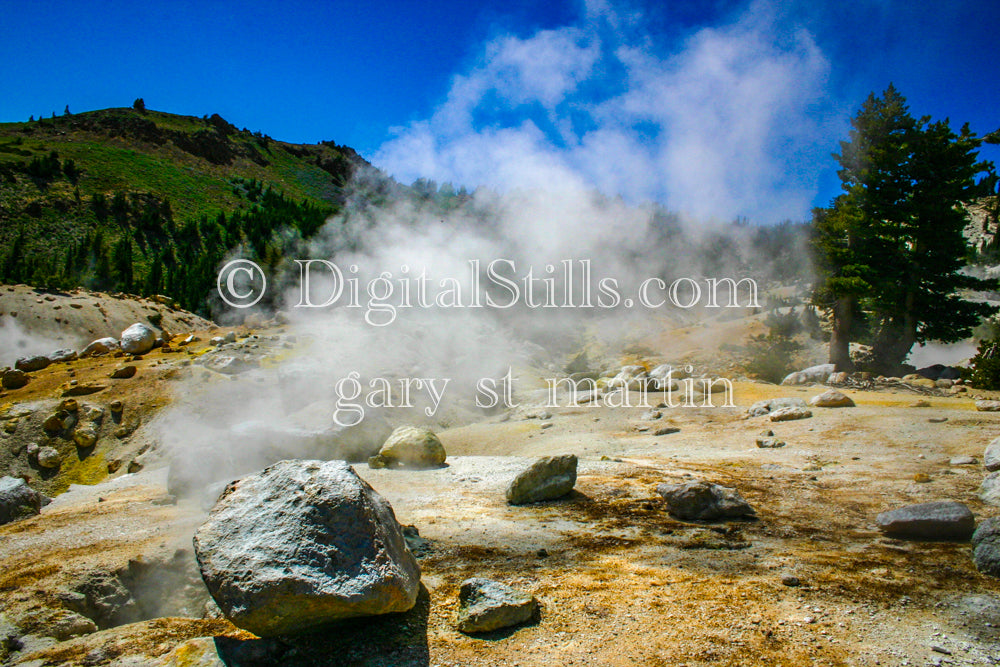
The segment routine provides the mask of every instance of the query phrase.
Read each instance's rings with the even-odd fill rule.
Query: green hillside
[[[277,141],[263,134],[235,127],[217,115],[198,118],[145,110],[137,100],[137,108],[118,108],[0,125],[0,281],[51,287],[86,287],[148,294],[167,293],[191,310],[202,310],[217,266],[227,253],[241,246],[257,257],[279,257],[296,238],[309,238],[329,216],[341,210],[352,197],[376,200],[402,188],[373,168],[352,149],[329,142],[303,146]],[[364,192],[357,192],[359,181],[366,184]],[[360,172],[368,178],[351,179]]]

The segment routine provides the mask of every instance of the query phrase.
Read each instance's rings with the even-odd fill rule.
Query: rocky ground
[[[1000,663],[1000,581],[976,571],[969,543],[891,540],[877,529],[875,516],[884,510],[935,499],[966,502],[979,521],[998,512],[978,498],[984,447],[1000,433],[1000,413],[978,412],[970,396],[898,385],[877,391],[846,389],[856,408],[813,408],[809,418],[785,422],[746,416],[747,407],[764,398],[816,396],[825,386],[791,387],[735,382],[735,407],[663,408],[656,417],[647,407],[533,407],[529,392],[523,409],[436,431],[447,452],[447,467],[429,470],[354,469],[391,503],[400,522],[420,531],[409,543],[421,563],[423,588],[411,612],[346,622],[305,638],[257,639],[221,618],[198,576],[190,540],[207,513],[199,498],[176,498],[168,492],[166,462],[158,456],[156,430],[148,427],[185,377],[223,384],[241,370],[220,359],[236,357],[266,369],[269,360],[295,354],[298,343],[285,327],[239,331],[235,342],[210,344],[221,333],[194,329],[199,341],[142,355],[133,379],[109,380],[107,374],[126,360],[110,356],[60,363],[33,374],[28,385],[0,396],[5,422],[18,421],[0,436],[8,474],[25,475],[55,499],[36,516],[0,527],[0,653],[8,665],[171,665],[228,664],[502,665],[984,665]],[[49,479],[15,447],[44,432],[40,422],[61,403],[68,380],[108,386],[76,401],[108,410],[95,448],[82,454],[65,434],[47,435],[62,452],[62,468]],[[455,629],[460,583],[470,577],[489,577],[535,595],[542,608],[537,620],[523,626],[472,637]],[[655,489],[659,483],[702,479],[737,489],[756,510],[757,519],[696,523],[673,519]],[[566,453],[580,457],[576,489],[563,499],[523,506],[508,505],[503,493],[509,481],[539,456]],[[137,419],[137,428],[119,438],[110,405],[116,399]],[[760,449],[755,440],[767,429],[786,446]],[[957,456],[972,456],[973,464],[951,463]],[[122,462],[108,478],[108,460]],[[94,465],[94,478],[75,472]],[[100,465],[84,463],[100,454]]]

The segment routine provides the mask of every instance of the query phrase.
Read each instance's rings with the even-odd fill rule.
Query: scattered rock
[[[0,377],[0,385],[3,389],[12,390],[20,389],[28,384],[29,376],[24,371],[16,369],[8,369],[3,371]]]
[[[813,397],[808,404],[815,407],[829,408],[854,407],[855,403],[851,398],[839,391],[831,389]]]
[[[577,457],[571,454],[558,456],[551,456],[540,458],[515,478],[506,489],[507,502],[514,505],[524,504],[559,498],[571,492],[575,484],[577,475]]]
[[[134,377],[137,371],[136,365],[121,365],[117,367],[110,373],[109,377],[113,379],[126,379]]]
[[[742,497],[737,490],[704,481],[697,481],[681,484],[659,484],[656,491],[666,500],[669,513],[679,519],[684,520],[714,521],[719,519],[749,517],[755,514],[754,510]]]
[[[1000,506],[1000,471],[996,472],[992,472],[985,477],[978,491],[979,498],[990,505]]]
[[[791,397],[770,399],[755,402],[747,411],[747,417],[753,417],[764,416],[776,410],[789,407],[797,407],[806,408],[806,402],[800,398]]]
[[[0,478],[0,525],[37,515],[42,507],[50,502],[49,498],[31,488],[23,479],[5,476]]]
[[[950,459],[949,464],[951,466],[957,466],[974,465],[978,462],[974,457],[965,455],[960,455]]]
[[[441,467],[446,459],[446,452],[438,437],[430,430],[413,426],[402,426],[395,429],[389,436],[377,454],[369,460],[370,467],[432,468]]]
[[[913,477],[913,481],[917,483],[928,483],[932,481],[930,476],[924,473],[916,473]]]
[[[66,428],[70,416],[68,412],[64,410],[58,410],[46,418],[43,422],[42,426],[45,431],[51,433],[56,433]]]
[[[991,441],[987,446],[984,452],[983,461],[983,465],[986,470],[991,472],[1000,470],[1000,436]]]
[[[972,513],[966,505],[952,501],[936,501],[912,505],[881,513],[876,518],[879,529],[888,535],[901,538],[958,541],[968,540],[975,528],[975,521]]]
[[[976,566],[979,571],[995,577],[1000,576],[1000,517],[991,517],[982,522],[972,535],[973,553],[973,558]]]
[[[993,412],[1000,411],[1000,401],[980,399],[975,401],[975,404],[977,411]]]
[[[44,468],[58,468],[61,464],[61,456],[58,450],[49,446],[45,446],[38,449],[37,456],[38,465]]]
[[[125,354],[141,355],[146,353],[153,349],[157,336],[156,332],[150,327],[141,323],[134,323],[121,333],[120,342],[120,348]]]
[[[801,583],[798,577],[791,575],[784,575],[781,581],[783,585],[790,587],[797,587],[801,585]]]
[[[781,385],[802,385],[827,382],[831,374],[835,372],[835,368],[833,364],[821,364],[804,369],[787,375],[782,381]]]
[[[52,363],[58,363],[63,362],[65,363],[73,361],[77,359],[77,353],[74,349],[64,348],[55,351],[47,355]]]
[[[237,340],[237,334],[233,331],[228,331],[223,337],[223,341],[226,343],[235,343]]]
[[[61,396],[65,397],[80,396],[96,393],[102,391],[107,388],[107,385],[91,384],[73,384],[72,383],[63,386],[63,390]]]
[[[643,421],[652,421],[659,420],[662,416],[662,412],[658,410],[652,409],[640,415],[639,419]]]
[[[667,435],[675,433],[680,432],[680,429],[676,427],[666,426],[655,429],[653,436],[660,436]]]
[[[97,425],[93,422],[85,422],[78,425],[74,431],[72,436],[75,443],[78,447],[85,449],[96,445],[99,434]]]
[[[234,375],[249,371],[259,367],[259,360],[248,356],[242,355],[213,354],[202,358],[200,362],[204,367],[219,373],[230,375]]]
[[[928,408],[932,406],[928,401],[924,400],[919,400],[910,405],[910,407],[919,408]]]
[[[470,578],[461,584],[459,599],[458,630],[467,633],[482,633],[522,624],[535,618],[539,609],[537,600],[533,596],[496,581],[483,578]]]
[[[840,371],[842,372],[835,372],[830,375],[827,380],[827,384],[834,384],[839,385],[847,383],[850,375],[846,372]]]
[[[220,609],[236,625],[261,636],[303,632],[337,619],[405,611],[414,606],[420,582],[420,568],[406,546],[391,506],[343,461],[285,460],[229,485],[193,539],[202,577]]]
[[[807,409],[799,407],[785,407],[774,411],[769,414],[770,421],[774,422],[778,422],[812,418],[812,412]]]
[[[758,448],[780,448],[786,446],[785,442],[776,438],[764,437],[757,437],[755,442]]]
[[[32,356],[19,358],[15,363],[15,369],[22,371],[26,373],[33,372],[44,369],[52,363],[48,357],[41,355]]]
[[[120,349],[119,341],[112,337],[105,337],[93,341],[86,346],[80,353],[80,357],[86,357],[111,353]]]

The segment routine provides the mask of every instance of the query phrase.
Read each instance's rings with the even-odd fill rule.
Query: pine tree
[[[929,118],[913,119],[903,97],[891,84],[881,97],[871,94],[853,120],[849,140],[843,141],[837,158],[844,193],[836,198],[829,209],[818,209],[814,216],[814,242],[821,279],[814,292],[814,302],[833,311],[833,328],[830,345],[830,362],[845,371],[853,367],[847,350],[851,339],[872,343],[872,370],[896,373],[914,344],[930,340],[952,342],[967,337],[981,318],[996,312],[997,308],[963,299],[958,292],[963,289],[987,289],[994,283],[960,274],[967,251],[962,232],[968,219],[962,205],[978,196],[977,175],[994,171],[991,163],[977,161],[977,149],[982,141],[965,127],[957,135],[945,120],[931,123]]]

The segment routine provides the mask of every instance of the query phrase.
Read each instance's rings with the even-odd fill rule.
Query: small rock
[[[37,460],[40,467],[52,469],[61,466],[61,456],[58,450],[52,447],[46,446],[39,448],[37,455]]]
[[[137,371],[136,365],[122,365],[115,368],[109,376],[111,379],[126,379],[134,377]]]
[[[31,488],[23,479],[8,476],[0,477],[0,525],[37,515],[42,507],[51,501],[47,497]]]
[[[77,351],[68,348],[64,348],[55,351],[47,355],[52,363],[61,363],[59,362],[67,363],[77,359]]]
[[[36,355],[17,359],[15,363],[15,369],[28,373],[44,369],[51,364],[51,360],[47,357],[42,355]]]
[[[973,552],[973,558],[976,566],[979,571],[992,576],[1000,577],[1000,517],[992,517],[983,521],[972,536]]]
[[[63,410],[59,410],[52,414],[44,420],[42,425],[45,432],[54,433],[61,431],[67,427],[67,423],[70,417],[69,413]]]
[[[659,419],[662,417],[662,413],[658,410],[652,409],[640,415],[639,419],[643,421],[654,421]]]
[[[799,407],[785,407],[774,411],[769,414],[769,419],[773,422],[778,422],[805,419],[812,417],[812,412],[807,409]]]
[[[753,417],[764,416],[776,410],[788,407],[797,407],[806,408],[806,403],[802,398],[789,397],[783,398],[769,399],[756,402],[747,410],[747,417]]]
[[[21,370],[15,369],[8,369],[3,371],[0,377],[0,385],[3,389],[12,390],[20,389],[28,384],[29,378],[28,374]]]
[[[467,633],[483,633],[518,625],[532,620],[538,612],[538,602],[533,596],[498,582],[483,578],[471,578],[461,584],[459,599],[458,630]]]
[[[916,473],[913,477],[913,481],[917,483],[927,483],[931,482],[931,477],[924,473]]]
[[[786,445],[784,441],[774,438],[769,438],[759,437],[755,439],[757,448],[780,448]]]
[[[70,413],[77,412],[79,407],[78,401],[72,398],[67,398],[60,403],[60,407],[59,409]]]
[[[509,485],[506,490],[507,503],[515,505],[544,501],[561,497],[571,492],[576,482],[577,470],[577,456],[570,454],[568,455],[543,457],[534,462],[529,468],[519,474]]]
[[[681,430],[676,427],[668,427],[661,427],[656,429],[653,434],[655,436],[660,436],[667,435],[679,432]]]
[[[237,334],[233,331],[228,331],[223,337],[223,341],[226,343],[235,343],[237,340]]]
[[[92,422],[86,422],[77,426],[73,433],[73,440],[78,447],[86,449],[95,445],[98,438],[98,430],[97,425]]]
[[[972,513],[966,505],[952,501],[936,501],[912,505],[881,513],[877,516],[876,520],[879,528],[888,535],[901,538],[958,541],[966,541],[975,529],[975,521]]]
[[[993,412],[1000,411],[1000,401],[980,399],[975,401],[975,404],[977,411]]]
[[[1000,506],[1000,471],[996,471],[988,474],[982,482],[978,492],[979,498],[990,505]]]
[[[659,484],[656,491],[667,501],[667,508],[670,514],[682,520],[714,521],[719,519],[749,517],[755,514],[754,510],[742,497],[737,490],[703,481],[697,481],[681,484]]]
[[[440,467],[445,463],[446,457],[445,449],[436,435],[430,430],[413,426],[402,426],[395,429],[386,440],[379,451],[369,463],[374,467],[433,468]]]
[[[95,340],[90,343],[81,351],[80,356],[85,357],[93,356],[97,355],[108,354],[120,349],[119,341],[112,337],[107,337]]]
[[[827,382],[831,374],[835,372],[834,364],[823,364],[814,366],[787,375],[782,381],[781,385],[801,385]]]
[[[927,408],[932,406],[928,401],[924,400],[919,400],[910,405],[910,407],[919,408]]]
[[[121,333],[120,342],[120,348],[125,354],[140,355],[144,354],[152,350],[157,339],[157,335],[155,331],[147,325],[140,323],[134,323]]]
[[[855,403],[851,398],[839,391],[830,389],[812,398],[809,402],[810,405],[815,407],[830,408],[854,407]]]
[[[965,455],[960,455],[950,459],[949,464],[951,466],[957,466],[974,465],[978,462],[974,457]]]
[[[801,585],[801,583],[797,576],[789,575],[784,575],[782,578],[781,583],[786,586],[791,587],[797,587]]]
[[[109,405],[109,407],[112,413],[120,414],[123,410],[123,402],[117,399],[112,401]]]
[[[991,472],[1000,470],[1000,436],[991,441],[985,449],[983,459],[983,465],[986,470]]]

